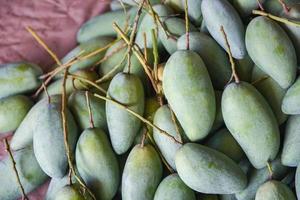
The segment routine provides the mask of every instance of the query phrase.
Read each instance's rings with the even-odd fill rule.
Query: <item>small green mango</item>
[[[114,151],[118,154],[122,154],[126,152],[130,147],[133,143],[134,139],[138,132],[141,126],[141,121],[127,111],[114,104],[110,102],[106,102],[106,111],[107,121],[109,132],[110,137]],[[109,88],[107,92],[107,97],[112,99],[124,105],[129,109],[135,112],[140,115],[143,115],[144,111],[144,92],[142,84],[139,78],[135,75],[123,73],[118,73],[112,80],[110,84]]]
[[[175,156],[177,151],[182,145],[176,142],[169,137],[166,136],[162,134],[159,130],[155,129],[153,129],[153,138],[161,153],[164,157],[169,165],[175,170],[176,170],[175,161]],[[157,110],[154,117],[154,121],[153,121],[156,126],[165,131],[169,134],[171,135],[179,141],[182,141],[181,137],[182,133],[179,133],[183,131],[181,130],[179,126],[178,128],[176,122],[173,121],[171,112],[168,106],[164,105]]]
[[[233,160],[237,162],[239,162],[245,153],[243,151],[237,142],[233,137],[229,131],[225,128],[218,131],[206,142],[206,146],[210,147],[214,149],[223,153]]]
[[[117,158],[111,147],[110,143],[106,135],[102,130],[97,128],[87,129],[81,134],[76,147],[76,161],[78,170],[80,175],[87,185],[90,188],[97,199],[105,200],[109,200],[113,198],[117,191],[120,177],[119,172],[119,167]]]
[[[255,200],[296,200],[296,198],[294,194],[290,188],[284,184],[280,182],[275,180],[270,180],[272,181],[269,181],[260,186],[256,193]]]
[[[222,98],[222,112],[225,124],[228,129],[244,151],[253,166],[258,169],[266,166],[268,161],[273,160],[278,153],[280,142],[280,137],[279,128],[275,117],[270,107],[262,95],[251,84],[244,82],[237,83],[231,83],[224,90]]]
[[[175,162],[178,174],[185,184],[194,190],[202,193],[215,194],[230,194],[238,192],[244,189],[247,184],[247,180],[246,176],[242,170],[235,162],[225,155],[213,149],[204,146],[199,144],[191,143],[187,143],[178,150],[176,154]]]
[[[264,4],[263,5],[264,9],[268,12],[277,16],[278,16],[282,13],[283,9],[282,5],[279,2],[278,4],[278,0],[266,0]],[[293,6],[292,5],[292,4],[299,3],[299,0],[284,0],[284,3],[289,7]]]
[[[21,182],[26,194],[30,193],[32,191],[37,188],[45,182],[48,178],[46,174],[42,170],[37,162],[35,157],[33,153],[32,147],[28,147],[13,153],[13,156],[16,163],[16,166]],[[1,159],[0,166],[0,198],[2,200],[9,200],[21,198],[22,194],[20,190],[12,164],[11,160],[8,156],[2,160]]]
[[[286,89],[281,88],[279,84],[260,69],[259,68],[255,66],[253,69],[252,74],[252,82],[255,82],[254,85],[257,90],[262,94],[267,101],[271,107],[277,119],[279,125],[285,122],[287,118],[287,115],[283,113],[281,109],[282,101],[286,92]]]
[[[287,91],[284,97],[283,97],[281,109],[282,109],[283,113],[291,115],[295,115],[300,114],[300,104],[299,100],[300,96],[300,78],[298,77],[296,81]]]
[[[183,11],[182,7],[183,8],[182,0],[166,0],[164,1],[165,5],[166,5],[178,12],[182,12]]]
[[[163,77],[163,90],[170,106],[174,112],[184,131],[188,138],[192,141],[200,140],[207,136],[214,122],[216,111],[215,97],[213,87],[204,63],[198,54],[192,51],[186,50],[181,50],[172,54],[164,68]]]
[[[70,96],[68,101],[68,105],[75,119],[78,123],[79,127],[83,130],[88,128],[91,127],[90,118],[85,91],[74,91]],[[89,102],[94,126],[101,129],[106,130],[107,128],[106,118],[105,105],[105,101],[102,100],[94,96],[90,93],[88,93]]]
[[[87,198],[79,191],[79,187],[77,187],[74,185],[71,186],[67,185],[69,186],[64,186],[63,188],[59,190],[55,196],[54,200],[85,200],[90,199],[92,198]]]
[[[202,0],[187,0],[188,12],[189,20],[190,18],[191,22],[197,26],[199,26],[200,25],[202,21],[202,17],[201,6]],[[182,0],[182,6],[183,4],[182,10],[186,9],[185,8],[185,0]]]
[[[225,49],[227,48],[225,39],[220,29],[222,25],[226,33],[229,44],[230,44],[233,57],[237,59],[241,59],[245,57],[247,53],[246,51],[245,42],[244,36],[245,32],[244,26],[240,17],[237,12],[230,3],[226,0],[202,0],[201,9],[202,14],[206,24],[207,29],[214,39]]]
[[[230,79],[231,75],[231,67],[227,56],[225,51],[209,36],[203,33],[197,32],[189,32],[190,44],[190,49],[198,53],[203,60],[211,78],[214,88],[222,91]],[[186,48],[186,33],[178,39],[177,43],[177,47],[180,51],[182,49],[185,50]]]
[[[257,1],[247,0],[232,0],[232,5],[235,7],[242,17],[247,17],[251,15],[252,14],[252,10],[259,8],[258,2]],[[259,1],[262,5],[263,3],[268,0],[259,0]]]
[[[0,119],[1,123],[0,124],[0,134],[16,130],[30,109],[32,107],[33,103],[28,97],[20,95],[17,95],[13,96],[7,97],[0,99]]]
[[[277,23],[266,17],[262,16],[253,19],[248,25],[246,32],[246,45],[249,55],[255,64],[277,82],[284,89],[289,87],[294,81],[296,77],[297,60],[296,55],[295,49],[291,41],[285,32]]]
[[[237,200],[245,200],[254,199],[257,191],[260,186],[261,185],[270,179],[270,173],[267,167],[265,167],[261,169],[252,169],[248,174],[249,179],[247,187],[243,190],[235,194]],[[270,165],[272,169],[272,178],[275,179],[280,179],[284,177],[287,173],[288,171],[288,167],[282,166],[280,158],[278,158],[276,159],[270,163]]]
[[[18,62],[16,63],[12,63],[4,64],[0,65],[0,98],[18,94],[27,93],[32,91],[39,87],[41,84],[41,82],[38,77],[42,75],[42,70],[37,65],[29,63],[23,62]]]
[[[162,177],[162,164],[158,154],[152,146],[148,144],[142,147],[140,145],[136,145],[131,151],[126,161],[126,162],[122,177],[122,200],[153,200],[155,193],[156,189],[158,186]]]
[[[194,191],[184,184],[184,183],[177,174],[171,174],[162,180],[157,189],[153,200],[196,200],[196,197]]]
[[[214,122],[212,128],[211,127],[211,132],[213,132],[219,129],[224,123],[221,107],[222,91],[215,90],[216,104],[216,114]]]

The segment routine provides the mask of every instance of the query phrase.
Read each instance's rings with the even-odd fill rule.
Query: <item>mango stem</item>
[[[188,0],[185,0],[185,20],[186,36],[186,49],[189,50],[190,48],[190,44],[189,29],[189,24],[188,9]]]
[[[290,9],[284,1],[285,0],[278,0],[278,1],[281,5],[285,13],[288,14],[290,10]]]
[[[269,13],[263,12],[265,11],[253,10],[252,13],[258,15],[262,16],[269,17],[269,18],[274,20],[285,24],[294,26],[299,27],[300,27],[300,23],[297,21],[290,20],[288,19],[276,16]]]
[[[260,9],[260,10],[264,11],[264,7],[263,7],[261,2],[259,1],[261,0],[257,0],[258,5]]]
[[[267,168],[269,172],[269,179],[272,180],[273,174],[273,172],[271,164],[268,162],[267,163]]]
[[[86,102],[88,110],[90,123],[90,127],[93,128],[95,127],[94,123],[93,116],[91,109],[90,101],[89,96],[89,92],[87,91],[85,92]]]

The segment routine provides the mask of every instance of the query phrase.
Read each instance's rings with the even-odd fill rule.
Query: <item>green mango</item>
[[[200,25],[202,21],[202,17],[201,6],[202,0],[187,0],[188,12],[189,20],[191,20],[191,22],[197,26],[199,26]],[[185,8],[185,0],[182,0],[182,6],[183,4],[182,10],[186,9]]]
[[[33,103],[28,97],[21,95],[17,95],[13,96],[7,97],[0,99],[0,122],[1,120],[0,127],[0,134],[16,130],[30,109],[32,107]]]
[[[223,90],[225,86],[231,78],[231,67],[228,58],[225,51],[209,36],[203,33],[197,32],[189,32],[190,44],[190,49],[198,53],[203,60],[211,78],[214,88],[219,90]],[[182,49],[185,50],[186,48],[186,34],[180,37],[177,42],[177,47],[180,51]]]
[[[299,168],[300,164],[297,168],[295,178],[295,187],[298,200],[300,196],[300,166]]]
[[[68,185],[69,181],[69,176],[67,175],[62,178],[52,178],[49,184],[45,198],[45,200],[54,200],[56,195],[60,189],[61,190],[64,187]]]
[[[283,113],[281,109],[282,101],[286,92],[286,89],[281,88],[277,82],[270,77],[264,72],[262,70],[255,66],[253,69],[252,74],[252,82],[259,81],[254,84],[254,85],[257,90],[262,94],[267,101],[271,107],[277,119],[277,121],[279,125],[285,122],[287,118],[287,115]]]
[[[254,199],[258,188],[264,183],[270,179],[270,173],[267,167],[265,167],[261,169],[252,169],[248,174],[249,179],[247,187],[243,190],[235,194],[237,200],[245,200]],[[282,166],[280,158],[278,158],[276,159],[270,163],[270,165],[272,169],[272,178],[275,179],[280,179],[284,177],[287,173],[288,171],[288,167]]]
[[[245,29],[241,19],[237,12],[230,3],[226,0],[202,0],[201,9],[202,14],[206,24],[207,29],[212,36],[223,48],[223,49],[227,49],[226,40],[225,42],[224,36],[220,30],[221,26],[223,26],[227,36],[228,41],[230,45],[233,57],[237,59],[241,59],[245,57],[247,53],[246,51],[244,35],[245,33]]]
[[[182,0],[166,0],[164,1],[165,5],[166,5],[178,12],[183,12],[183,9],[181,8],[184,8],[182,2]]]
[[[45,182],[48,178],[46,174],[42,170],[37,162],[35,157],[33,153],[32,147],[28,147],[23,149],[22,149],[13,153],[13,156],[16,163],[16,167],[20,178],[20,182],[21,182],[26,194],[30,193],[32,191],[37,188]],[[8,156],[2,160],[1,159],[0,166],[0,200],[9,200],[21,198],[22,196],[12,164],[11,160]]]
[[[176,170],[175,161],[175,156],[177,151],[182,145],[176,142],[170,138],[162,134],[159,130],[155,129],[153,131],[153,138],[161,153],[169,165],[175,170]],[[169,134],[171,135],[179,141],[182,141],[181,137],[182,133],[179,133],[183,131],[173,121],[171,112],[168,106],[164,105],[157,110],[154,117],[154,121],[153,121],[156,126],[165,131]]]
[[[249,56],[250,55],[246,55],[243,59],[235,59],[236,71],[239,76],[240,80],[242,80],[246,82],[250,82],[251,81],[253,66],[254,68],[254,64],[253,62]]]
[[[207,29],[206,24],[204,19],[202,19],[202,22],[200,28],[199,27],[200,32],[204,33],[205,34],[209,35],[209,31]]]
[[[159,34],[159,38],[162,43],[164,47],[170,55],[174,53],[177,49],[177,41],[175,38],[179,37],[186,33],[186,25],[185,20],[176,17],[172,17],[165,20],[164,21],[164,26],[172,36],[173,37],[169,38],[168,37],[165,32],[164,32],[162,27],[160,27]],[[189,29],[190,32],[193,32],[197,31],[196,27],[193,26],[195,25],[190,24]],[[198,1],[200,0],[195,0]]]
[[[221,127],[222,127],[224,123],[221,107],[221,105],[222,91],[215,90],[216,104],[216,114],[214,122],[212,127],[211,130],[213,132],[217,130]]]
[[[245,153],[243,151],[237,142],[233,137],[229,131],[225,128],[223,128],[215,133],[206,143],[206,147],[207,146],[216,150],[223,153],[233,160],[237,162],[239,162]]]
[[[235,7],[242,17],[247,17],[251,15],[252,14],[252,10],[259,8],[259,6],[257,0],[253,1],[254,0],[232,0],[232,5]],[[267,0],[260,0],[259,1],[262,5],[265,1],[269,1]]]
[[[282,103],[281,110],[282,108],[283,113],[291,115],[295,115],[300,114],[300,105],[299,101],[300,93],[300,78],[298,77],[296,81],[287,91],[283,98]]]
[[[105,200],[109,200],[113,198],[117,191],[119,183],[120,178],[118,161],[116,156],[112,149],[109,141],[106,135],[102,130],[97,128],[87,129],[81,134],[76,147],[76,158],[77,168],[80,175],[89,188],[90,188],[97,199]]]
[[[30,63],[24,62],[18,62],[16,63],[12,63],[4,64],[0,65],[0,98],[18,94],[27,93],[32,91],[36,89],[41,85],[41,81],[39,80],[39,76],[41,76],[43,72],[42,71],[39,66]]]
[[[153,200],[155,193],[156,189],[158,186],[162,177],[162,171],[163,173],[162,164],[158,154],[155,150],[151,145],[148,144],[144,146],[137,145],[132,149],[126,161],[126,162],[122,177],[122,200]]]
[[[278,16],[279,15],[282,13],[283,9],[282,5],[279,2],[278,4],[278,0],[266,0],[264,4],[263,5],[265,10],[270,13]],[[299,3],[299,0],[284,0],[284,2],[288,5],[286,6],[290,7],[295,3]]]
[[[280,137],[279,128],[275,117],[270,107],[262,95],[251,84],[244,82],[237,83],[230,83],[225,89],[222,96],[222,112],[225,124],[228,129],[244,151],[253,166],[258,169],[266,166],[268,161],[273,160],[278,153],[280,142]]]
[[[163,77],[163,90],[170,106],[174,112],[184,131],[188,138],[192,141],[200,140],[207,136],[213,124],[215,118],[216,110],[215,97],[213,87],[204,63],[199,55],[193,51],[185,50],[181,50],[172,54],[164,68]]]
[[[196,197],[194,191],[185,185],[184,183],[177,174],[171,174],[162,180],[157,189],[153,200],[196,200]]]
[[[287,122],[285,129],[285,130],[282,153],[281,157],[282,163],[283,165],[293,167],[297,167],[300,161],[300,148],[299,144],[300,140],[300,115],[293,115],[295,116],[290,116]]]
[[[86,95],[86,91],[74,91],[70,96],[68,101],[68,105],[72,113],[80,128],[83,130],[88,128],[91,127],[90,118],[87,102]],[[105,107],[105,101],[98,98],[94,96],[90,93],[88,93],[89,101],[90,106],[93,120],[93,123],[95,127],[100,128],[104,130],[107,130],[106,116]]]
[[[277,82],[284,89],[289,87],[294,81],[296,77],[297,59],[295,50],[291,41],[285,32],[277,23],[270,19],[264,16],[260,16],[253,19],[248,25],[246,32],[246,45],[249,55],[255,64]]]
[[[296,200],[296,198],[294,194],[290,188],[284,184],[280,182],[275,180],[270,180],[272,181],[269,181],[260,186],[256,193],[255,200]]]
[[[55,196],[54,200],[83,200],[90,199],[92,198],[87,198],[79,191],[79,187],[77,187],[74,185],[68,186],[70,185],[66,186],[65,186],[59,190]]]
[[[41,103],[46,105],[42,111],[37,114],[39,115],[35,118],[36,122],[32,122],[33,146],[35,156],[39,164],[43,170],[48,176],[53,177],[60,178],[64,176],[66,172],[68,165],[67,157],[65,148],[64,139],[63,125],[61,111],[61,96],[57,95],[58,96],[51,96],[51,102],[47,104],[48,103]],[[68,109],[66,108],[65,113],[67,121],[66,121],[68,137],[68,142],[71,153],[75,148],[78,135],[77,127],[72,115]],[[48,101],[46,98],[40,101]]]
[[[134,139],[138,132],[141,126],[141,121],[127,111],[114,104],[110,102],[106,102],[106,111],[107,121],[109,132],[110,137],[114,151],[118,154],[122,154],[126,152],[130,147],[133,143]],[[140,115],[143,115],[144,111],[144,92],[142,84],[139,78],[135,75],[124,73],[118,73],[112,80],[110,84],[109,88],[107,92],[107,97],[112,99],[124,105],[129,109],[135,112]]]
[[[197,192],[213,194],[230,194],[238,192],[242,190],[246,187],[247,181],[246,176],[242,170],[235,162],[225,155],[215,150],[196,143],[187,143],[178,150],[176,154],[175,162],[178,174],[185,184]]]

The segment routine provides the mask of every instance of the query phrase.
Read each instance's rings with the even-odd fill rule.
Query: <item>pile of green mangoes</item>
[[[86,199],[109,200],[264,200],[294,200],[300,197],[300,80],[297,67],[300,62],[300,0],[128,0],[113,0],[110,5],[111,10],[91,19],[81,26],[77,34],[78,46],[72,50],[55,65],[49,73],[43,72],[39,66],[28,62],[7,63],[0,66],[0,132],[2,136],[9,132],[14,132],[7,148],[12,155],[7,155],[0,163],[0,200],[15,200],[33,191],[48,180],[51,180],[44,200],[81,200]],[[257,16],[252,10],[261,10]]]

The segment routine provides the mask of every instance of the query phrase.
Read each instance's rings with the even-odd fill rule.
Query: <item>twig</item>
[[[186,49],[189,50],[190,48],[190,44],[189,29],[189,25],[188,10],[188,0],[185,0],[185,20],[186,28],[185,26],[186,30]]]
[[[154,78],[157,83],[158,78],[156,77],[158,77],[157,72],[158,74],[158,61],[159,57],[158,54],[157,39],[155,29],[151,29],[152,37],[153,48],[154,62],[154,71],[153,69],[154,74]]]
[[[72,78],[77,79],[81,81],[85,82],[92,86],[96,88],[100,91],[105,94],[107,93],[104,89],[92,81],[80,76],[73,74],[68,74],[67,76]]]
[[[145,130],[142,136],[141,142],[141,146],[143,149],[145,141],[146,137],[146,136],[148,133],[148,131],[146,127]]]
[[[267,168],[269,172],[269,179],[271,180],[273,176],[273,172],[271,164],[268,162],[267,163]]]
[[[291,20],[284,18],[279,17],[265,12],[264,11],[254,10],[251,12],[254,14],[268,17],[274,20],[285,24],[294,26],[299,27],[300,27],[300,23],[296,21]]]
[[[285,0],[278,0],[278,1],[281,5],[282,6],[285,13],[288,14],[290,10],[290,9],[284,1]]]
[[[268,76],[264,76],[250,83],[253,85],[255,85],[263,81],[268,79],[270,77]]]
[[[51,98],[49,94],[46,86],[44,82],[42,82],[42,85],[43,87],[48,100],[49,105],[51,102]]]
[[[93,115],[91,109],[90,100],[89,99],[89,95],[88,91],[85,92],[86,102],[87,106],[90,120],[90,124],[91,128],[94,128],[95,127],[93,119]]]
[[[17,183],[20,189],[22,196],[22,200],[29,200],[29,199],[26,194],[23,186],[21,182],[20,177],[18,171],[16,167],[16,163],[14,159],[13,155],[11,151],[9,143],[6,137],[4,140],[6,150],[8,153],[12,164],[13,170],[15,173],[17,181]]]
[[[261,3],[260,0],[257,0],[258,5],[260,9],[260,10],[264,11],[264,8]]]
[[[168,108],[169,107],[171,113],[171,117],[172,121],[175,126],[176,132],[179,137],[180,141],[183,142],[182,139],[180,132],[180,130],[176,120],[176,117],[174,112],[168,104]]]
[[[98,65],[105,61],[117,53],[124,49],[127,45],[125,42],[124,44],[123,44],[119,47],[114,50],[109,54],[104,56],[101,60],[100,60],[94,65]]]
[[[146,62],[148,62],[148,58],[147,43],[147,37],[146,32],[143,32],[144,47],[144,57]]]

